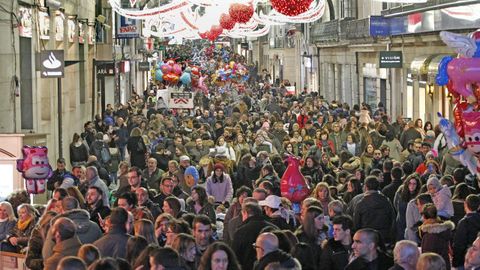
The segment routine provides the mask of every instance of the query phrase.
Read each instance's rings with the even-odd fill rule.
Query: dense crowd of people
[[[284,84],[273,88],[267,81],[239,90],[234,87],[226,91],[195,95],[195,109],[169,109],[156,98],[156,87],[152,87],[141,97],[135,94],[126,104],[115,107],[108,105],[104,114],[85,124],[83,132],[74,134],[70,147],[69,163],[59,157],[53,176],[48,180],[49,200],[46,206],[32,205],[24,191],[16,192],[0,205],[0,250],[26,254],[26,266],[32,269],[284,269],[480,269],[480,213],[479,180],[453,158],[438,127],[429,122],[405,120],[401,115],[393,121],[381,103],[373,112],[367,104],[350,106],[336,101],[327,102],[315,93],[302,92],[297,95],[286,95]],[[311,189],[311,195],[301,202],[291,202],[280,193],[280,181],[286,169],[285,157],[292,155],[302,158],[300,170]]]

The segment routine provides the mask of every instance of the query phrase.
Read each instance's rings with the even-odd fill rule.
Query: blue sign
[[[117,29],[117,38],[135,38],[140,37],[140,33],[141,29],[139,20],[132,19],[121,16],[120,15],[119,22]]]
[[[389,23],[388,19],[383,17],[384,16],[370,16],[370,36],[374,37],[381,36],[385,37],[390,35]]]

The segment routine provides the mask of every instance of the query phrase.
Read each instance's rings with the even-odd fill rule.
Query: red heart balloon
[[[272,7],[278,12],[287,16],[296,16],[305,12],[308,10],[313,0],[270,0]]]
[[[253,15],[254,11],[253,5],[247,5],[236,3],[235,3],[231,5],[229,9],[229,13],[232,19],[237,22],[242,23],[246,23],[250,20]]]
[[[223,29],[230,30],[234,27],[236,22],[235,22],[229,14],[222,14],[220,17],[220,24]]]

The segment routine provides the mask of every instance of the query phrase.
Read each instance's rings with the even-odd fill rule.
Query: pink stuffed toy
[[[47,180],[52,174],[52,168],[48,161],[48,149],[45,147],[39,147],[23,146],[22,150],[24,159],[17,159],[17,170],[21,172],[26,182],[26,189],[29,194],[40,194],[45,192],[45,184]]]

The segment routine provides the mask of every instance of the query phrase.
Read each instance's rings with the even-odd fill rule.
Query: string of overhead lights
[[[192,39],[205,38],[213,41],[220,35],[238,38],[249,37],[259,37],[267,34],[273,25],[284,25],[288,23],[308,23],[313,22],[321,18],[325,10],[325,0],[175,0],[169,3],[153,8],[141,10],[122,8],[121,0],[108,0],[113,10],[120,15],[125,17],[144,21],[146,30],[145,34],[149,36],[166,37],[174,35]],[[271,6],[271,10],[265,13],[262,8],[266,5]],[[137,0],[129,0],[133,8]]]

